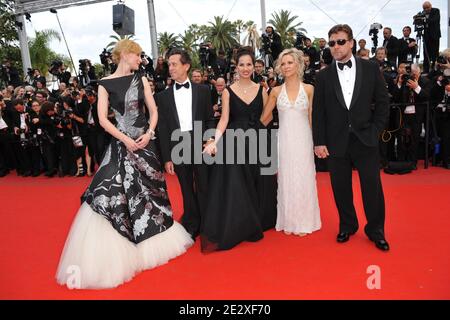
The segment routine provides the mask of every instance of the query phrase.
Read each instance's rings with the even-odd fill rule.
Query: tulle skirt
[[[193,243],[192,238],[178,222],[174,221],[172,226],[165,231],[143,241],[136,245],[118,233],[112,226],[108,220],[95,212],[87,203],[83,202],[74,221],[66,241],[57,270],[56,277],[58,283],[72,289],[93,289],[112,288],[132,279],[135,274],[141,271],[152,268],[166,263],[171,259],[183,254]]]

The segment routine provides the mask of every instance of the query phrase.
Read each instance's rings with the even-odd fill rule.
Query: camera
[[[266,54],[271,54],[271,44],[272,40],[270,36],[266,33],[265,33],[261,35],[261,51],[262,51]]]
[[[384,27],[379,23],[374,23],[370,25],[369,34],[372,38],[371,39],[373,43],[373,48],[372,46],[371,53],[375,55],[376,49],[378,46],[378,31]]]
[[[404,74],[402,75],[403,85],[406,85],[406,82],[412,79],[411,74],[411,67],[408,63],[408,65],[406,65],[406,74]]]
[[[113,62],[112,58],[112,54],[111,52],[106,50],[107,49],[103,49],[102,53],[99,55],[101,63],[104,67],[105,71],[110,71],[108,72],[112,73],[117,69],[117,65],[114,63]]]
[[[53,60],[51,64],[49,69],[48,70],[51,74],[56,76],[61,74],[60,68],[61,68],[63,64],[62,61],[58,60]]]
[[[436,59],[436,63],[443,64],[447,64],[448,62],[447,58],[443,55],[441,55]]]
[[[307,37],[301,32],[297,32],[296,35],[296,40],[294,46],[295,48],[299,50],[303,50],[306,46],[305,45],[305,41]]]
[[[425,12],[419,12],[419,13],[413,16],[413,23],[415,27],[415,32],[419,32],[424,30],[426,26],[427,22],[427,20]]]
[[[206,43],[201,43],[199,49],[199,54],[200,62],[203,68],[205,68],[208,66],[209,62],[209,58],[210,48],[208,44]]]

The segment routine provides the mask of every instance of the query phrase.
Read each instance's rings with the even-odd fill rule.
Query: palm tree
[[[110,38],[114,39],[108,44],[106,48],[108,51],[112,50],[119,41],[124,39],[135,40],[134,35],[124,35],[126,36],[121,35],[119,36],[115,35],[111,35]]]
[[[306,32],[305,28],[298,28],[304,22],[298,22],[294,21],[299,17],[295,15],[291,16],[291,12],[287,10],[279,10],[281,11],[272,13],[272,18],[267,22],[272,25],[279,34],[280,34],[283,47],[292,47],[295,42],[295,36],[297,31]]]
[[[244,30],[245,26],[245,22],[239,19],[234,22],[233,21],[233,25],[236,31],[237,35],[237,40],[240,45],[241,42],[241,32]]]
[[[223,16],[219,17],[220,16],[215,16],[213,22],[209,22],[210,26],[208,26],[207,36],[207,40],[211,42],[216,50],[220,50],[221,49],[225,51],[230,48],[237,43],[236,36],[236,31],[232,23],[227,20],[223,20]]]
[[[39,69],[43,74],[47,73],[48,66],[50,65],[52,60],[58,59],[57,54],[50,49],[50,42],[55,39],[61,42],[61,37],[57,31],[50,29],[35,32],[35,37],[29,41],[29,45],[30,57],[33,67]]]
[[[261,41],[260,36],[258,32],[257,26],[253,21],[249,21],[243,26],[245,27],[246,35],[243,41],[244,45],[252,47],[254,52],[258,51],[261,45]]]
[[[158,33],[158,41],[157,39],[160,56],[161,55],[165,55],[166,52],[170,49],[176,47],[181,47],[181,44],[177,36],[173,33],[164,32],[162,33]]]
[[[178,35],[178,39],[179,37],[181,43],[181,47],[186,51],[191,54],[195,51],[197,46],[198,46],[197,42],[198,38],[194,33],[189,31],[185,31],[184,35],[180,34]]]

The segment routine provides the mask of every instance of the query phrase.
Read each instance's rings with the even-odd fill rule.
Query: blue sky
[[[326,37],[330,27],[336,23],[348,23],[353,29],[356,39],[365,38],[371,48],[372,43],[368,34],[370,23],[378,22],[385,26],[392,27],[394,36],[401,36],[403,26],[412,24],[412,16],[422,10],[422,0],[340,0],[336,1],[314,0],[284,0],[274,1],[266,0],[266,20],[270,19],[272,12],[282,9],[289,10],[299,17],[297,21],[302,21],[309,37]],[[167,0],[154,0],[157,25],[157,32],[165,31],[177,34],[184,32],[188,25],[193,23],[206,24],[216,16],[223,16],[232,21],[239,19],[246,21],[251,19],[261,27],[260,0]],[[75,62],[83,58],[91,59],[94,63],[99,61],[99,55],[103,49],[110,41],[109,36],[115,34],[112,28],[112,7],[117,1],[107,2],[79,7],[75,7],[59,10],[58,14],[72,54]],[[151,52],[146,0],[126,0],[125,4],[135,11],[135,27],[137,40],[147,53]],[[55,15],[49,12],[44,12],[31,15],[31,23],[27,21],[27,34],[32,37],[35,30],[50,29],[60,30]],[[441,12],[441,50],[447,47],[447,0],[441,0],[431,1],[434,7],[439,8]],[[59,42],[55,41],[51,45],[56,52],[68,55],[63,41]],[[379,42],[383,40],[380,33]]]

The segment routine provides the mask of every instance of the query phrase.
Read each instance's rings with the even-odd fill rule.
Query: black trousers
[[[206,198],[207,186],[207,169],[206,165],[201,165],[183,164],[174,166],[175,171],[178,178],[182,193],[183,201],[183,214],[181,218],[181,223],[189,233],[194,234],[199,231],[201,223],[201,215],[205,212],[207,196]]]
[[[424,36],[424,53],[423,72],[427,74],[430,70],[430,66],[435,63],[437,58],[439,55],[439,39],[428,39]]]
[[[30,173],[31,175],[31,156],[30,149],[27,147],[23,146],[18,138],[15,138],[13,144],[14,155],[15,155],[17,166],[17,173],[20,174]]]
[[[436,115],[438,136],[441,138],[440,146],[440,150],[441,158],[443,162],[444,166],[449,165],[450,163],[450,112],[446,112],[444,113],[439,113]]]
[[[15,164],[14,157],[14,155],[11,143],[11,136],[6,130],[2,130],[1,132],[0,130],[0,173],[6,172],[13,168]]]
[[[49,173],[54,173],[57,168],[57,162],[56,147],[55,143],[51,143],[48,141],[43,141],[42,144],[42,151],[46,169],[48,174]]]
[[[95,162],[98,166],[102,162],[103,154],[106,148],[105,132],[101,131],[94,127],[90,127],[88,130],[87,139],[87,144],[88,152],[91,158],[91,159],[95,159]],[[94,169],[94,163],[91,163],[91,168]]]
[[[347,150],[344,157],[329,157],[328,162],[333,192],[340,219],[339,232],[356,232],[359,227],[356,212],[353,201],[352,176],[352,163],[359,173],[364,209],[367,220],[365,228],[365,232],[371,239],[375,240],[384,239],[385,208],[384,197],[380,175],[380,160],[378,147],[369,147],[363,144],[355,135],[351,133],[349,139]]]

